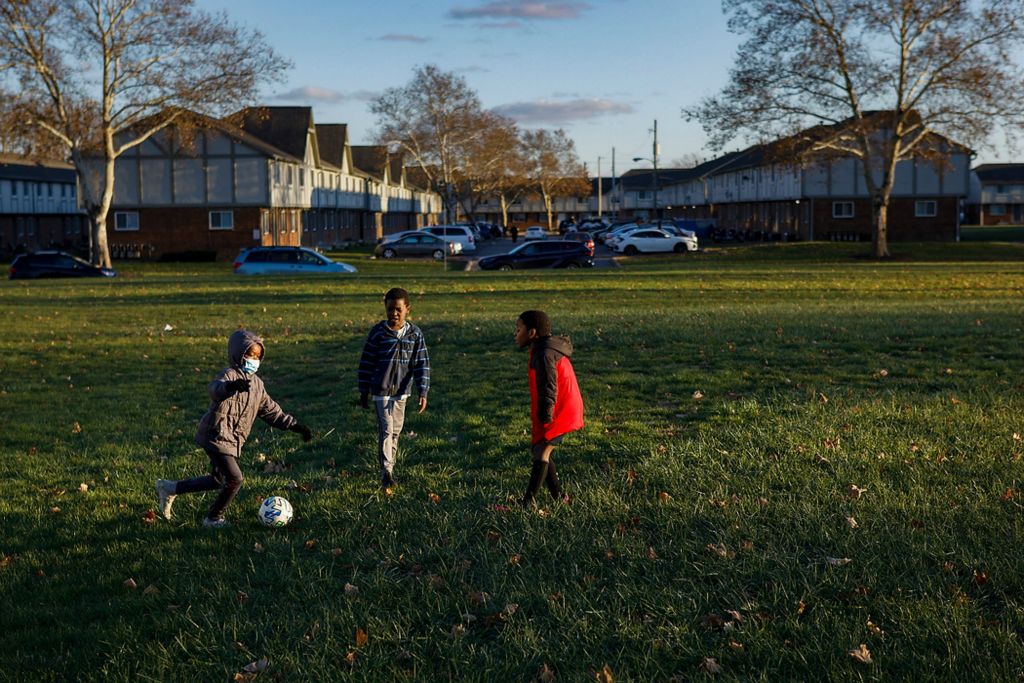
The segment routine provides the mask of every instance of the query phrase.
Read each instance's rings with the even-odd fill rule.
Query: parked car
[[[459,242],[462,246],[462,252],[467,253],[476,252],[476,238],[473,231],[470,227],[463,225],[446,225],[444,226],[432,226],[421,229],[425,232],[442,238],[448,241]]]
[[[627,224],[610,233],[605,235],[604,244],[610,248],[614,248],[615,244],[622,240],[626,236],[641,229],[642,226],[635,224]]]
[[[241,251],[234,263],[234,273],[240,275],[301,274],[337,274],[358,272],[356,268],[348,264],[333,261],[327,257],[310,249],[302,247],[254,247]]]
[[[388,259],[399,257],[408,257],[429,256],[437,260],[443,260],[446,256],[453,256],[462,252],[462,245],[458,242],[445,240],[432,234],[421,232],[416,232],[412,234],[402,234],[398,239],[386,241],[375,248],[374,255],[381,258]]]
[[[547,239],[547,231],[541,226],[531,226],[526,229],[524,236],[524,240]]]
[[[614,244],[613,249],[618,252],[628,255],[633,255],[643,252],[647,253],[670,252],[683,253],[697,250],[697,239],[693,237],[682,237],[671,235],[663,230],[652,228],[641,228],[624,236]]]
[[[523,243],[505,254],[485,257],[479,260],[479,267],[484,270],[501,270],[506,271],[533,268],[569,268],[592,267],[593,261],[587,247],[579,242],[562,240],[547,240]]]
[[[572,231],[566,233],[562,238],[566,240],[579,242],[583,244],[587,247],[591,256],[594,256],[595,245],[590,233],[585,231]]]
[[[116,277],[116,270],[97,267],[79,258],[65,252],[47,250],[16,256],[9,269],[9,279],[25,279],[75,277]]]

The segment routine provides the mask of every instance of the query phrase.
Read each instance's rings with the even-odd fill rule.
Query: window
[[[299,172],[299,183],[300,187],[304,187],[305,185],[305,169],[300,167]]]
[[[209,230],[229,230],[233,229],[233,211],[209,211]]]
[[[254,250],[249,252],[245,260],[246,263],[264,263],[269,261],[270,252],[265,250]]]
[[[47,186],[47,193],[48,197],[53,197],[54,195],[54,187],[52,183],[48,183]]]
[[[853,202],[833,202],[833,210],[832,214],[834,218],[854,218],[854,206]]]
[[[996,216],[1000,216],[1005,215],[1006,211],[1005,209],[1005,205],[999,204],[993,204],[989,206],[989,215]]]
[[[17,197],[19,193],[19,187],[20,181],[11,181],[11,193],[12,197]]]
[[[934,200],[915,201],[915,217],[935,217],[937,214],[937,202]]]
[[[289,166],[286,168],[287,172],[286,176],[287,184],[291,185],[293,182],[293,167]]]
[[[643,200],[652,199],[653,195],[652,191],[646,190],[641,190],[637,192],[637,196],[639,200]]]
[[[135,231],[139,230],[139,217],[137,212],[115,212],[115,231]]]
[[[281,180],[281,171],[280,164],[274,164],[274,184],[280,184]]]
[[[39,198],[43,196],[43,184],[41,183],[37,183],[36,186],[36,194]]]

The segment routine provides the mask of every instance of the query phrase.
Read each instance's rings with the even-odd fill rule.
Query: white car
[[[643,227],[639,225],[635,224],[628,224],[620,227],[606,235],[604,242],[607,247],[612,248],[624,237],[640,229]]]
[[[542,226],[531,226],[526,229],[524,236],[524,240],[545,239],[547,238],[547,232]]]
[[[461,243],[463,253],[476,252],[476,240],[473,231],[470,227],[462,225],[445,225],[443,226],[432,226],[423,228],[424,231],[446,240]]]
[[[632,255],[640,253],[660,253],[669,252],[681,253],[698,250],[696,237],[675,236],[657,228],[641,228],[623,237],[614,244],[612,248],[617,252]]]

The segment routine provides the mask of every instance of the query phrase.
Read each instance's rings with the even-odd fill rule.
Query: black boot
[[[545,482],[546,486],[552,497],[557,501],[561,501],[563,495],[561,485],[557,473],[554,461],[549,459]]]
[[[538,460],[533,462],[530,478],[524,497],[521,504],[525,507],[532,503],[541,485],[545,481],[547,474],[548,462]]]

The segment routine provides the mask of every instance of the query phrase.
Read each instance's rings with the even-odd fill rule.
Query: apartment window
[[[854,218],[854,202],[833,202],[833,209],[832,214],[834,218]]]
[[[209,211],[209,230],[229,230],[233,229],[233,211]]]
[[[915,217],[935,217],[937,214],[937,202],[934,200],[923,200],[915,202]]]
[[[53,190],[54,185],[51,183],[47,185],[47,191],[48,197],[53,197],[54,193]]]
[[[287,168],[286,180],[289,185],[293,184],[293,169],[290,165]]]
[[[281,182],[281,169],[279,164],[274,164],[274,183],[279,185]]]
[[[43,196],[43,184],[41,183],[37,183],[36,186],[36,194],[39,198]]]
[[[270,226],[269,213],[265,212],[261,212],[261,225],[264,236],[270,233]]]
[[[135,231],[139,230],[139,216],[137,212],[115,212],[115,231]]]
[[[19,193],[19,187],[20,181],[11,181],[11,193],[12,197],[17,197]]]
[[[305,169],[301,168],[299,170],[299,183],[300,187],[304,187],[305,185]]]
[[[988,211],[989,215],[996,216],[1000,216],[1005,215],[1006,212],[1005,205],[999,204],[993,204],[989,206]]]
[[[652,191],[646,190],[641,190],[637,192],[637,196],[639,200],[643,200],[652,199],[653,195]]]

